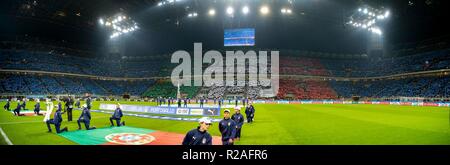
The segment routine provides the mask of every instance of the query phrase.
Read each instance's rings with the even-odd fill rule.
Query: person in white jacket
[[[46,99],[46,113],[43,121],[46,122],[48,121],[46,120],[49,120],[53,110],[53,103],[50,99]]]

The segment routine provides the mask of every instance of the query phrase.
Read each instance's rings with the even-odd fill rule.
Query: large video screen
[[[225,29],[224,34],[224,46],[254,46],[255,44],[255,29],[253,28],[242,28],[238,29]]]

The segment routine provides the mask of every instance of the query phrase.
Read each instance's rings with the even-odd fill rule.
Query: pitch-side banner
[[[391,101],[343,101],[323,100],[294,100],[296,101],[279,100],[274,102],[270,101],[267,101],[255,100],[254,103],[264,103],[269,104],[267,103],[284,104],[372,104],[397,105],[418,106],[450,106],[450,102],[411,102]]]
[[[162,114],[179,115],[183,115],[204,116],[220,116],[220,108],[216,107],[217,108],[207,107],[203,108],[195,107],[177,108],[179,107],[166,107],[150,106],[128,105],[123,104],[122,106],[121,104],[122,111],[131,112],[151,113],[156,114]],[[100,105],[99,109],[106,110],[115,110],[117,105],[113,104],[100,104]]]
[[[204,103],[203,108],[217,108],[218,106],[218,104],[214,105],[209,104],[205,104]],[[221,108],[235,108],[235,104],[227,104],[225,105],[221,105]],[[187,107],[200,107],[200,104],[188,104]],[[168,107],[167,103],[166,105],[157,106],[160,107]],[[177,104],[172,104],[172,107],[177,106]]]

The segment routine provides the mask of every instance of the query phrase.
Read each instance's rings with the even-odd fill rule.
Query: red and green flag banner
[[[185,135],[184,134],[165,132],[141,128],[137,128],[126,126],[122,126],[120,127],[108,127],[91,130],[81,130],[61,133],[59,135],[68,139],[78,144],[83,145],[181,145],[182,142]],[[213,137],[213,145],[220,145],[221,141],[220,137]]]

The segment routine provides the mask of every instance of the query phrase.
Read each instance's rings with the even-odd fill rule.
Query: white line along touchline
[[[12,143],[7,136],[1,127],[0,126],[0,131],[3,137],[8,145],[14,145]]]

